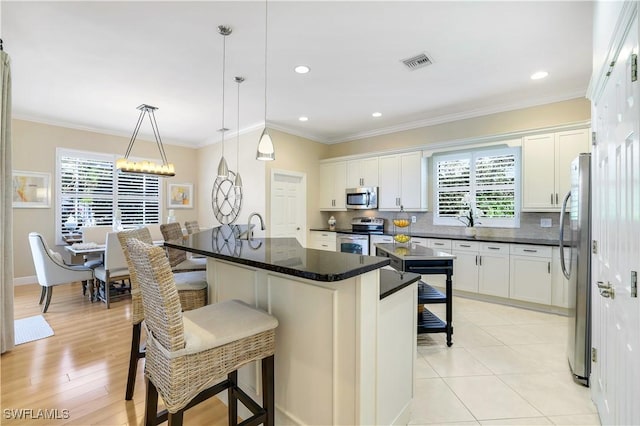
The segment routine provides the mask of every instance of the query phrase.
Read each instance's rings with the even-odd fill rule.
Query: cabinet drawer
[[[510,245],[503,243],[494,243],[484,242],[480,244],[480,252],[490,254],[492,253],[497,254],[501,254],[508,255],[510,252]]]
[[[510,249],[510,254],[515,255],[551,258],[552,256],[552,247],[548,246],[525,245],[519,244],[511,244]]]
[[[479,248],[479,242],[471,241],[453,241],[452,244],[452,249],[454,250],[467,251],[473,251],[477,252]]]
[[[417,237],[412,237],[411,239],[411,243],[416,245],[428,248],[429,247],[428,242],[429,241],[425,238]]]
[[[437,239],[429,239],[427,240],[428,244],[428,247],[433,249],[446,251],[450,251],[452,247],[452,243],[451,240]]]

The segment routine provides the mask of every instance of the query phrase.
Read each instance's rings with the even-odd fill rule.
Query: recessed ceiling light
[[[301,74],[305,74],[309,72],[310,70],[311,69],[307,66],[303,65],[298,65],[300,66],[296,66],[294,69],[295,72]]]
[[[533,80],[537,80],[542,79],[548,76],[548,72],[544,71],[539,71],[532,74],[530,78]]]
[[[372,112],[372,116],[376,118],[377,118],[382,116],[382,113],[378,112],[374,112],[373,114]]]
[[[298,118],[299,121],[304,122],[308,121],[308,117],[304,116],[302,116]]]

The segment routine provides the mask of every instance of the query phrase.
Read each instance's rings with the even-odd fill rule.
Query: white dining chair
[[[95,268],[95,278],[98,282],[96,289],[97,296],[105,302],[107,308],[110,308],[110,292],[111,284],[119,281],[122,282],[129,280],[129,272],[127,262],[116,232],[109,232],[106,236],[106,241],[103,264]],[[130,285],[126,287],[123,283],[120,291],[126,291],[130,292]]]
[[[94,243],[100,245],[106,244],[106,237],[107,233],[111,232],[113,228],[111,225],[97,225],[95,226],[84,226],[80,227],[83,243]],[[85,255],[84,260],[84,266],[86,266],[94,269],[103,264],[103,256],[100,254],[95,254],[93,255]]]
[[[93,285],[94,274],[92,269],[81,265],[69,265],[65,264],[60,254],[49,249],[44,238],[38,233],[32,231],[29,235],[29,241],[37,277],[38,283],[42,286],[39,304],[42,304],[46,295],[46,300],[42,310],[43,314],[47,312],[52,296],[52,287],[57,285],[79,281],[81,281],[85,290],[87,285],[91,281],[91,289]]]

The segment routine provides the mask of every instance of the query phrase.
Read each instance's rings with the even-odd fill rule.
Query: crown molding
[[[580,89],[562,96],[551,96],[538,98],[527,102],[518,102],[485,107],[458,113],[447,114],[430,118],[378,129],[371,131],[357,133],[336,139],[326,141],[327,144],[333,144],[346,142],[404,131],[462,120],[479,117],[492,114],[505,112],[522,109],[584,97],[586,93],[585,90]]]
[[[126,138],[127,139],[131,139],[131,133],[118,132],[116,131],[100,128],[88,126],[83,126],[75,123],[71,123],[57,120],[48,120],[23,114],[16,114],[12,114],[12,119],[16,119],[26,121],[42,124],[71,129],[75,130],[84,131],[106,135]],[[194,145],[186,142],[176,141],[171,139],[167,140],[163,139],[162,142],[165,145],[171,145],[192,148],[194,148]],[[140,139],[146,141],[156,143],[155,139],[148,138],[142,135],[137,135],[136,140]]]

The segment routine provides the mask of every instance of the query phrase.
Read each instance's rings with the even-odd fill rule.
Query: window
[[[471,208],[477,225],[488,227],[519,227],[520,197],[520,148],[506,148],[502,149],[439,155],[433,156],[434,183],[434,225],[466,226],[467,222],[462,216]]]
[[[70,217],[75,218],[78,227],[86,224],[101,225],[112,225],[116,209],[120,210],[123,225],[155,224],[160,223],[160,214],[161,198],[160,177],[145,175],[117,172],[114,164],[116,155],[58,149],[57,158],[56,192],[57,196],[56,227],[56,239],[58,244],[64,244],[63,236],[77,229],[64,226]]]

